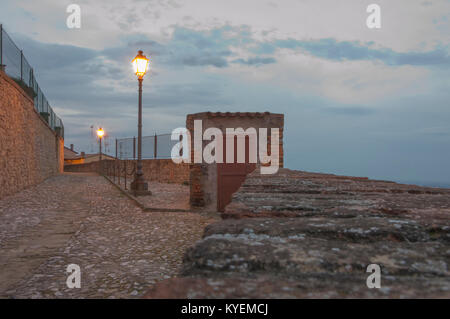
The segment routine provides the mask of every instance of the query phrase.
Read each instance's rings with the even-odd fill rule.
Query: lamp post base
[[[132,192],[134,196],[142,196],[149,195],[153,194],[148,189],[148,183],[142,178],[136,177],[134,181],[131,184],[131,192]]]

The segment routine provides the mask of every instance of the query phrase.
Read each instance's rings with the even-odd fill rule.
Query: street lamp
[[[137,167],[134,180],[131,184],[131,188],[133,191],[135,196],[142,195],[150,195],[151,193],[148,189],[148,184],[145,179],[143,175],[142,164],[142,86],[143,78],[149,68],[149,60],[144,54],[143,56],[143,51],[139,50],[137,56],[132,60],[132,64],[134,72],[138,78],[139,88],[138,113],[138,154]]]
[[[102,139],[104,135],[104,130],[100,127],[97,131],[97,135],[99,139],[99,159],[101,162],[102,158]]]

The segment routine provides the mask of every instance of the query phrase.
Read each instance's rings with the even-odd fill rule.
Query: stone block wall
[[[48,178],[61,172],[63,167],[63,156],[64,140],[55,133],[39,115],[35,109],[33,100],[26,94],[20,86],[0,70],[0,198],[10,195],[27,187],[38,184]]]
[[[148,159],[143,161],[143,170],[146,181],[154,181],[162,183],[177,183],[181,184],[189,182],[189,164],[182,163],[180,164],[176,164],[170,159]],[[100,172],[99,161],[90,163],[67,165],[63,168],[67,172]],[[129,160],[127,163],[128,170],[130,171],[134,161]]]
[[[64,166],[64,171],[67,172],[83,173],[84,172],[99,172],[100,168],[98,160],[97,162],[84,163],[80,164],[69,164]]]
[[[210,224],[205,229],[202,239],[185,252],[179,276],[154,284],[146,298],[218,298],[222,299],[245,298],[249,299],[276,298],[450,298],[449,260],[448,255],[450,232],[450,189],[430,188],[384,181],[377,181],[361,177],[341,176],[280,169],[275,175],[263,175],[257,170],[250,174],[236,193],[222,216],[225,220]],[[368,289],[367,280],[371,272],[367,270],[369,264],[379,264],[381,272],[381,289]]]
[[[242,128],[245,130],[252,127],[256,129],[263,128],[268,128],[268,150],[270,150],[270,128],[279,128],[280,137],[279,154],[279,167],[282,168],[284,163],[283,142],[284,120],[284,115],[265,112],[204,112],[200,113],[192,114],[187,115],[186,124],[186,128],[191,132],[191,155],[190,176],[190,202],[192,207],[201,207],[207,210],[215,211],[217,207],[218,193],[217,195],[218,187],[217,164],[208,164],[204,163],[200,164],[194,163],[194,120],[202,120],[202,135],[207,128],[213,127],[220,129],[224,135],[227,128]],[[211,141],[203,141],[202,149],[203,148]]]
[[[149,181],[155,181],[163,183],[178,183],[180,184],[189,182],[189,164],[184,163],[176,164],[170,159],[151,159],[147,160],[143,160],[143,170],[145,178]]]

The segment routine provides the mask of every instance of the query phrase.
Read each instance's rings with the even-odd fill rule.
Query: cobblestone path
[[[49,179],[40,185],[28,189],[0,201],[0,298],[138,298],[144,294],[151,285],[161,280],[176,276],[185,250],[201,238],[204,227],[214,221],[216,217],[204,216],[194,213],[173,213],[143,212],[130,200],[100,175],[66,173]],[[66,269],[69,264],[78,264],[81,269],[81,288],[68,289],[66,283],[68,275]],[[174,198],[167,205],[171,205],[178,199]]]
[[[146,207],[151,208],[160,208],[186,211],[190,209],[189,198],[189,191],[190,187],[187,185],[180,185],[182,184],[152,182],[150,189],[153,195],[147,196],[140,196],[137,200]],[[125,191],[129,191],[131,187],[130,177],[127,180],[127,187],[125,190],[125,179],[120,177],[120,184],[118,183],[119,179],[109,175],[110,180]]]

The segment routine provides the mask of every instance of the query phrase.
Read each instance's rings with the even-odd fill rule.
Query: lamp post
[[[99,138],[99,161],[103,160],[102,159],[102,139],[104,135],[104,130],[100,127],[97,131],[97,135]]]
[[[144,54],[143,56],[143,51],[138,51],[138,55],[132,60],[132,65],[135,73],[138,78],[139,91],[138,106],[138,155],[137,166],[134,180],[131,184],[131,188],[135,196],[142,195],[150,195],[151,193],[148,189],[148,184],[145,179],[143,173],[142,166],[142,86],[143,78],[147,71],[149,67],[149,60]]]

